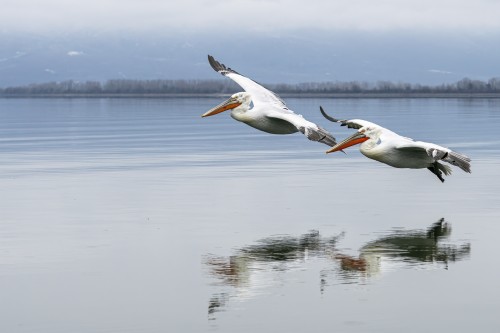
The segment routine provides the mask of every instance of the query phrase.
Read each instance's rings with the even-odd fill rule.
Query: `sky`
[[[464,77],[483,80],[500,76],[500,18],[500,1],[492,0],[278,0],[82,0],[2,0],[0,15],[0,86],[72,79],[81,80],[103,80],[117,78],[150,79],[163,78],[214,79],[214,75],[205,58],[210,53],[222,62],[263,83],[326,81],[331,80],[348,81],[353,80],[370,81],[385,80],[427,84],[454,82]]]
[[[162,31],[166,33],[182,31],[221,31],[281,33],[287,31],[313,28],[329,31],[359,30],[364,31],[398,31],[402,30],[425,31],[466,31],[476,33],[486,33],[500,30],[500,2],[495,0],[329,0],[187,0],[180,1],[168,0],[42,0],[3,0],[0,19],[2,30],[28,32],[50,32],[90,30],[99,31]]]

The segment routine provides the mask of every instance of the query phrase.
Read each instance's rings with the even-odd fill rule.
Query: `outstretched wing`
[[[379,126],[373,123],[363,120],[359,119],[345,120],[338,119],[331,116],[327,114],[324,110],[322,106],[320,106],[320,110],[323,116],[328,120],[332,122],[340,123],[342,127],[343,126],[347,126],[348,128],[359,129],[366,126],[375,126],[379,127]]]
[[[443,149],[433,147],[427,149],[427,153],[434,158],[438,158],[448,163],[460,168],[467,173],[471,173],[471,167],[470,163],[471,159],[468,157],[448,149],[443,150]]]
[[[271,119],[276,119],[288,122],[294,126],[310,140],[320,142],[332,147],[336,144],[336,139],[327,131],[316,124],[309,121],[305,119],[300,115],[292,112],[288,112],[277,109],[278,110],[269,110],[265,116]]]
[[[456,166],[460,168],[467,173],[471,173],[471,164],[470,166],[471,159],[468,157],[441,146],[430,143],[419,141],[413,141],[406,144],[399,145],[397,148],[399,150],[411,151],[415,153],[424,154],[424,153],[435,161],[441,160],[450,164]]]
[[[265,88],[256,82],[240,74],[234,70],[215,60],[213,56],[208,55],[208,60],[212,68],[219,73],[232,79],[246,91],[252,95],[252,100],[255,106],[261,103],[271,104],[283,109],[288,109],[285,104],[283,100],[275,93]]]

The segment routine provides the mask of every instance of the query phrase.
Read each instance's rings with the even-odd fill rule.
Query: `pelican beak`
[[[228,110],[233,109],[242,104],[236,100],[237,99],[231,97],[231,98],[211,109],[202,115],[201,117],[206,117],[214,115],[222,112]]]
[[[337,144],[327,151],[326,152],[326,153],[330,153],[345,149],[356,144],[359,144],[370,139],[365,134],[360,132],[356,132],[356,133]]]

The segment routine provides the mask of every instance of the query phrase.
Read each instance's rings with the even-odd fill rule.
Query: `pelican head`
[[[246,92],[240,92],[234,94],[227,100],[211,109],[202,115],[202,117],[206,117],[214,115],[230,109],[243,108],[242,112],[248,110],[251,102],[251,95]]]
[[[327,151],[325,153],[330,153],[344,149],[357,144],[360,144],[368,140],[376,140],[380,137],[381,131],[380,127],[365,126],[360,128],[357,132],[352,135],[344,140],[340,142]]]

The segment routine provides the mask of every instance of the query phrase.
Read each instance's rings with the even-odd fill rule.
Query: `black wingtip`
[[[215,71],[220,72],[224,70],[225,69],[224,66],[219,63],[213,56],[209,55],[208,56],[208,61],[211,66]]]
[[[322,106],[320,106],[320,111],[324,117],[328,119],[329,116],[327,115]]]
[[[324,117],[328,120],[332,122],[341,122],[341,121],[328,115],[324,110],[322,106],[320,106],[320,111]]]
[[[239,74],[239,73],[232,69],[228,67],[216,60],[213,56],[209,55],[208,56],[208,60],[212,68],[217,72],[224,76],[228,74],[228,73],[232,73]]]

